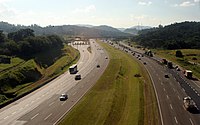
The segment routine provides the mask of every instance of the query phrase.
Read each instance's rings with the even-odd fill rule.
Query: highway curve
[[[31,125],[43,124],[41,125],[50,124],[57,124],[61,119],[80,99],[96,82],[104,71],[109,63],[109,59],[105,59],[105,56],[108,56],[106,52],[98,48],[102,48],[93,40],[90,40],[91,45],[92,53],[87,51],[88,45],[75,45],[74,47],[80,51],[80,59],[77,64],[78,64],[78,74],[81,74],[82,78],[81,80],[77,81],[74,79],[75,75],[72,75],[67,72],[63,74],[46,85],[33,92],[26,96],[20,99],[1,109],[0,110],[0,125],[20,125],[24,124]],[[68,101],[60,101],[59,98],[60,94],[64,93],[67,92],[69,97]],[[101,68],[96,68],[97,64],[101,65]]]

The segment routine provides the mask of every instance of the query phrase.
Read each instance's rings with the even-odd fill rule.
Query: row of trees
[[[138,36],[137,36],[132,39],[140,44],[140,45],[151,48],[155,48],[172,49],[187,49],[191,48],[200,49],[200,22],[185,22],[181,23],[177,23],[167,26],[163,27],[161,26],[158,28],[149,29],[141,31]]]
[[[34,55],[34,54],[42,52],[52,48],[58,47],[62,47],[63,45],[63,40],[59,37],[55,35],[43,36],[36,36],[34,35],[34,31],[30,29],[21,29],[20,31],[14,32],[8,34],[7,37],[2,33],[4,32],[0,31],[0,55],[11,55],[28,56]]]

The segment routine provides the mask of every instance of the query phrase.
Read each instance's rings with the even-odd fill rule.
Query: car
[[[105,59],[108,59],[108,57],[105,57]]]
[[[146,62],[143,62],[144,65],[146,65]]]
[[[60,98],[59,96],[60,101],[64,101],[68,99],[68,95],[66,93],[62,93],[64,94],[61,94]]]
[[[168,74],[165,74],[164,76],[165,78],[169,78]]]
[[[98,63],[97,68],[100,68],[100,65]]]
[[[180,68],[176,68],[177,71],[180,71]]]
[[[81,75],[79,74],[78,73],[75,77],[75,80],[80,80],[81,79]]]

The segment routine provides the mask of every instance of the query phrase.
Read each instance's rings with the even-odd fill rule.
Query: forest
[[[132,41],[136,42],[141,45],[148,48],[156,48],[173,50],[174,49],[200,49],[200,22],[183,22],[181,23],[177,23],[169,25],[164,27],[161,25],[160,24],[158,28],[154,28],[143,30],[141,30],[138,35],[132,38]]]
[[[15,56],[26,57],[30,57],[35,54],[45,51],[51,48],[59,47],[59,48],[63,47],[63,40],[59,37],[55,35],[43,36],[36,36],[34,35],[34,31],[30,29],[20,29],[19,31],[8,33],[7,36],[2,32],[4,31],[0,31],[0,55]]]

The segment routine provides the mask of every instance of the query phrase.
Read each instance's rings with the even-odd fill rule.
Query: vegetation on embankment
[[[23,63],[21,63],[17,66],[3,72],[0,76],[0,87],[1,85],[0,94],[0,104],[3,104],[16,98],[35,89],[56,77],[61,74],[65,72],[72,63],[77,61],[79,58],[79,52],[70,46],[66,45],[62,51],[62,56],[55,61],[51,66],[44,68],[37,64],[35,60],[33,59],[28,60]],[[47,55],[46,59],[48,58],[48,54]],[[48,53],[50,54],[52,54],[53,53]],[[7,65],[9,64],[4,64]]]
[[[153,50],[153,52],[157,53],[155,54],[163,58],[165,58],[173,62],[174,62],[179,65],[185,69],[193,71],[193,74],[200,79],[200,50],[198,49],[181,49],[180,51],[182,52],[183,56],[184,57],[178,57],[174,56],[176,55],[176,50]]]
[[[91,90],[89,90],[83,98],[78,103],[66,116],[60,124],[63,125],[69,124],[72,125],[113,125],[150,125],[148,124],[159,125],[159,117],[154,93],[153,88],[149,79],[148,75],[145,70],[143,70],[139,64],[129,55],[110,46],[104,43],[100,44],[106,49],[109,54],[110,61],[108,66],[104,73]],[[139,76],[138,78],[134,75]]]
[[[10,33],[6,35],[0,30],[0,54],[1,52],[0,59],[0,107],[1,107],[9,102],[14,100],[32,91],[45,84],[62,73],[67,70],[70,64],[78,60],[79,56],[79,52],[70,46],[66,45],[64,40],[60,37],[55,35],[43,36],[35,36],[32,29],[22,29],[15,32]]]

